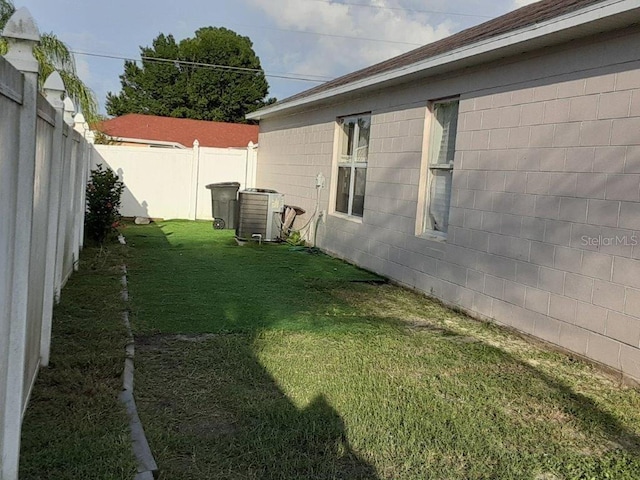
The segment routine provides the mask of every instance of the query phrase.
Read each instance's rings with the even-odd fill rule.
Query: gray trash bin
[[[213,228],[218,229],[236,229],[237,207],[237,199],[238,191],[240,187],[240,183],[236,182],[224,182],[220,183],[206,184],[206,188],[211,190],[212,211],[212,215],[214,219]]]

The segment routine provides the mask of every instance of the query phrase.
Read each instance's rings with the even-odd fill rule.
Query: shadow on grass
[[[401,314],[370,310],[366,301],[379,298],[392,286],[379,287],[358,283],[374,276],[333,259],[288,251],[285,247],[236,246],[231,235],[203,229],[201,225],[172,222],[159,228],[132,229],[129,240],[137,258],[130,266],[130,289],[138,321],[137,398],[163,478],[291,479],[296,478],[533,478],[540,473],[554,472],[569,478],[635,478],[640,450],[638,433],[623,423],[621,411],[608,410],[563,381],[500,348],[472,336],[464,336],[447,327],[436,315],[457,316],[422,298],[418,311]],[[311,343],[331,336],[340,347],[333,349],[303,343],[309,335]],[[362,292],[362,301],[345,296],[344,291]],[[267,368],[264,360],[270,355],[280,358]],[[267,357],[260,349],[271,342]],[[333,400],[347,391],[340,405]],[[346,431],[360,433],[348,439]]]
[[[161,478],[282,479],[378,479],[375,469],[350,448],[342,418],[322,395],[314,397],[306,406],[295,406],[255,356],[253,336],[241,334],[194,336],[155,335],[136,339],[141,358],[137,375],[144,380],[138,388],[138,402],[145,414],[145,425],[161,471]],[[163,383],[151,385],[154,379]]]
[[[408,336],[422,335],[430,347],[424,371],[434,375],[419,386],[417,390],[433,388],[429,380],[436,382],[435,395],[444,394],[444,401],[438,406],[432,405],[426,416],[443,412],[450,429],[443,428],[437,437],[428,441],[450,446],[450,450],[440,448],[440,454],[457,453],[481,464],[485,471],[477,470],[469,463],[459,478],[526,478],[523,474],[534,476],[546,468],[566,478],[598,478],[635,479],[640,468],[640,419],[634,414],[635,429],[622,422],[626,412],[606,402],[599,404],[592,398],[576,391],[576,386],[569,383],[509,352],[478,337],[448,328],[442,318],[435,318],[426,313],[417,321],[409,310],[406,317],[399,318],[396,312],[388,314],[369,305],[386,297],[385,291],[403,291],[405,297],[412,297],[421,305],[444,312],[448,319],[457,318],[483,326],[484,330],[516,337],[516,333],[509,333],[500,326],[477,321],[447,308],[439,302],[392,285],[369,284],[348,293],[332,284],[319,282],[317,287],[328,303],[342,303],[346,299],[374,324],[403,325]],[[616,381],[605,382],[595,367],[562,353],[549,351],[542,344],[530,347],[552,362],[572,364],[575,373],[588,371],[587,378],[616,394]],[[538,423],[556,423],[562,430],[557,438],[541,436],[529,439],[521,433]],[[511,457],[510,461],[523,470],[513,470],[513,465],[504,464],[496,447],[496,442],[516,445],[514,451],[522,458]],[[631,408],[640,406],[640,390],[628,389]],[[592,438],[591,445],[584,444],[575,451],[577,437],[583,434]],[[529,454],[539,455],[538,460],[527,465],[522,460]],[[451,406],[469,404],[472,397],[478,404],[468,410]],[[595,391],[599,389],[583,383],[582,389]],[[432,359],[442,355],[446,360],[440,364]],[[452,478],[446,474],[427,478]],[[463,433],[467,426],[473,434]],[[407,375],[416,374],[407,369]]]
[[[368,273],[332,260],[289,251],[285,246],[258,246],[251,244],[239,247],[228,232],[205,232],[204,237],[179,235],[169,227],[161,230],[157,225],[129,230],[127,237],[136,258],[129,267],[131,296],[137,316],[146,332],[163,332],[149,335],[138,332],[136,343],[139,354],[137,361],[137,399],[163,478],[296,478],[377,479],[376,471],[351,449],[341,417],[323,396],[316,396],[308,405],[297,407],[283,392],[255,355],[254,340],[260,330],[276,327],[294,330],[331,328],[333,312],[327,312],[327,322],[317,322],[310,314],[317,306],[304,297],[309,270],[315,278],[332,277],[339,267],[347,271],[340,274],[359,279],[375,278]],[[303,265],[307,274],[299,274],[297,268]],[[158,398],[158,387],[164,394]]]

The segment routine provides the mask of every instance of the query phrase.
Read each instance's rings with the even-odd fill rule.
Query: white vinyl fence
[[[92,157],[92,169],[98,164],[109,167],[118,175],[125,185],[120,212],[125,217],[142,217],[172,219],[212,219],[210,190],[206,189],[207,184],[223,182],[239,182],[241,189],[254,187],[257,152],[257,147],[251,143],[247,148],[213,148],[199,147],[197,141],[191,149],[176,149],[111,145],[95,145]]]
[[[14,480],[18,478],[19,451],[22,420],[39,367],[48,364],[53,303],[76,266],[83,237],[85,190],[91,148],[80,132],[73,130],[73,102],[64,96],[64,86],[59,74],[54,72],[45,83],[46,99],[38,90],[38,65],[33,56],[33,48],[39,40],[39,32],[27,10],[19,9],[5,26],[4,35],[10,44],[6,58],[0,58],[0,454],[0,480]]]

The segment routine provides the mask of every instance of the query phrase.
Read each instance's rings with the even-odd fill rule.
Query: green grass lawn
[[[214,231],[209,223],[176,221],[156,226],[128,228],[126,233],[132,253],[129,275],[133,283],[132,296],[141,299],[135,305],[140,328],[165,333],[251,333],[265,329],[329,331],[380,328],[379,322],[370,323],[367,317],[356,315],[357,311],[348,302],[331,299],[332,286],[354,285],[359,282],[381,280],[377,276],[321,254],[311,254],[292,249],[285,245],[258,245],[254,243],[238,246],[231,231]]]
[[[640,397],[637,390],[625,386],[586,363],[533,344],[504,329],[470,319],[420,295],[382,282],[374,275],[324,255],[293,250],[285,245],[236,245],[231,231],[212,231],[210,223],[168,222],[128,227],[130,290],[136,334],[136,400],[163,479],[360,479],[637,479],[640,471]]]
[[[117,245],[106,249],[85,248],[80,260],[80,270],[74,273],[62,292],[62,301],[54,310],[50,365],[40,370],[23,423],[21,451],[20,478],[25,480],[132,479],[136,471],[130,440],[128,421],[123,405],[117,400],[123,383],[121,379],[125,355],[126,332],[122,320],[123,303],[121,299],[121,267],[126,251]]]

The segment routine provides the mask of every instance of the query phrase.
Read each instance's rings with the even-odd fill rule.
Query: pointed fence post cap
[[[82,112],[78,112],[73,118],[74,122],[74,129],[79,132],[84,136],[87,131],[88,131],[88,125],[84,116]]]
[[[193,143],[193,147],[195,148],[199,147],[200,144],[198,140],[199,139],[195,139]]]
[[[63,100],[65,89],[64,83],[58,71],[54,71],[49,76],[44,83],[43,87],[47,100],[57,109],[63,108]]]
[[[28,40],[36,42],[40,42],[40,33],[31,14],[26,7],[22,7],[14,12],[14,13],[8,20],[2,33],[4,37],[9,39]]]
[[[47,78],[43,85],[44,90],[60,91],[61,92],[65,90],[65,86],[62,77],[58,71],[53,71]]]
[[[5,56],[6,60],[10,62],[13,66],[24,73],[38,74],[38,64],[33,54],[34,48],[40,40],[40,34],[35,22],[27,9],[23,7],[16,11],[7,22],[2,34],[7,39],[8,47],[8,51]]]
[[[73,116],[75,111],[75,106],[73,101],[68,97],[66,97],[63,102],[64,108],[64,120],[68,125],[73,126],[74,122]]]

